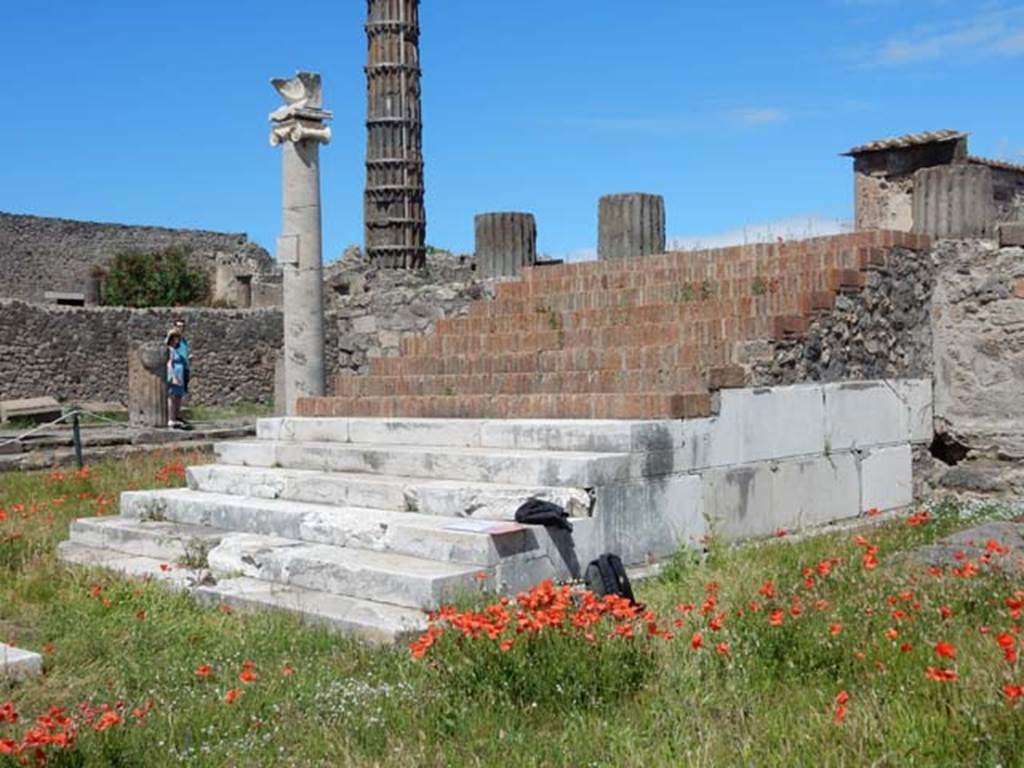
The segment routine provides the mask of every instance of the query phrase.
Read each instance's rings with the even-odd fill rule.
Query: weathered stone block
[[[998,237],[1000,245],[1005,247],[1012,246],[1024,246],[1024,222],[1013,222],[1011,223],[1003,223],[998,225]]]
[[[825,385],[825,408],[826,442],[829,451],[838,451],[894,443],[905,440],[909,421],[906,407],[891,385],[885,382],[851,382]]]
[[[50,421],[59,417],[62,412],[60,404],[51,396],[0,401],[0,420],[5,422],[14,419],[25,419],[42,422]]]
[[[40,654],[22,649],[0,642],[0,677],[10,680],[15,680],[40,675],[43,670],[43,660]]]
[[[861,482],[861,506],[863,511],[875,508],[883,511],[901,508],[910,505],[913,500],[912,449],[907,445],[875,449],[863,455],[860,462]]]

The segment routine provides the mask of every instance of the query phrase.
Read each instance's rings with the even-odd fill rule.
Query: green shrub
[[[205,302],[207,296],[207,281],[202,273],[190,267],[188,262],[189,250],[180,246],[174,246],[160,251],[146,252],[134,250],[116,255],[109,266],[103,288],[102,303],[109,306],[154,307],[189,305]]]

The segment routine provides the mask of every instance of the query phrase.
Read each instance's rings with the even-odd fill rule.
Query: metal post
[[[82,444],[79,419],[79,413],[75,411],[72,417],[72,429],[73,443],[75,455],[75,459],[78,469],[82,469],[84,465],[82,451]]]

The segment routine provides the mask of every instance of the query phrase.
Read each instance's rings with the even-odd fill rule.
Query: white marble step
[[[353,597],[325,593],[290,585],[277,584],[245,577],[225,578],[214,584],[203,583],[202,572],[171,565],[159,559],[89,547],[64,541],[58,548],[61,558],[68,563],[107,569],[131,578],[144,578],[162,582],[172,589],[191,592],[201,602],[218,605],[224,603],[236,608],[250,610],[282,610],[298,615],[303,621],[324,626],[371,642],[388,643],[406,640],[426,628],[426,616],[422,611]]]
[[[590,495],[581,488],[533,486],[396,477],[350,472],[335,472],[224,465],[203,465],[187,469],[188,484],[193,490],[253,498],[276,499],[341,506],[366,507],[441,516],[512,521],[518,508],[528,499],[539,499],[558,504],[573,517],[589,517],[591,505]]]
[[[88,530],[109,526],[111,531],[145,533],[151,525],[153,532],[149,539],[167,538],[179,525],[183,538],[206,529],[208,538],[229,532],[258,534],[317,544],[393,553],[426,559],[480,566],[498,565],[505,558],[541,556],[542,550],[536,532],[529,527],[495,521],[477,521],[368,508],[329,505],[201,492],[187,489],[123,492],[121,499],[121,517],[102,522],[79,521],[75,524]],[[170,521],[165,523],[141,521]]]
[[[220,544],[210,552],[208,558],[210,569],[220,575],[240,575],[278,584],[291,585],[323,592],[424,610],[431,609],[484,589],[494,590],[494,574],[477,566],[449,563],[386,552],[375,552],[252,534],[232,534],[223,538]]]
[[[315,418],[288,417],[258,420],[257,435],[259,439],[279,441],[429,446],[595,452],[646,452],[671,450],[682,445],[682,426],[680,422],[668,420],[497,420],[397,418]]]
[[[208,551],[218,544],[227,531],[203,526],[150,520],[146,521],[129,517],[95,517],[75,519],[70,526],[70,540],[77,544],[98,549],[106,549],[154,558],[166,563],[177,563],[181,562],[204,563]]]
[[[374,643],[404,642],[412,639],[427,628],[427,617],[423,611],[340,595],[331,594],[289,585],[282,585],[245,577],[221,580],[215,586],[199,586],[194,593],[197,599],[210,604],[225,604],[242,610],[280,610],[298,615],[305,623],[326,627]]]
[[[258,440],[222,443],[214,447],[221,463],[233,465],[315,470],[329,472],[354,472],[406,477],[434,478],[475,482],[590,488],[625,480],[639,472],[640,463],[634,469],[634,457],[624,453],[600,453],[422,446],[331,443]]]

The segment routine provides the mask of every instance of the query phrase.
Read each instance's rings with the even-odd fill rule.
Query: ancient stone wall
[[[337,331],[337,345],[328,344],[328,354],[337,353],[336,367],[343,373],[367,373],[369,357],[396,356],[399,351],[399,340],[403,335],[426,333],[437,319],[460,314],[473,300],[493,295],[494,281],[479,280],[471,257],[437,252],[428,257],[427,266],[420,270],[397,270],[385,268],[362,257],[355,251],[325,268],[325,301],[330,316],[327,322]]]
[[[933,303],[936,418],[940,429],[974,452],[997,458],[1024,459],[1024,247],[999,248],[985,241],[950,241],[939,244],[934,256],[940,267]]]
[[[0,400],[51,394],[62,401],[126,401],[128,381],[128,348],[134,343],[163,339],[173,317],[185,316],[193,354],[192,401],[198,404],[223,404],[272,400],[274,359],[281,346],[281,313],[273,310],[253,311],[183,309],[135,310],[115,308],[90,308],[52,307],[2,299],[0,303]]]
[[[246,234],[239,234],[91,222],[0,213],[0,298],[15,298],[30,301],[43,301],[46,291],[83,293],[92,267],[105,265],[116,254],[129,250],[156,250],[178,245],[191,249],[197,266],[207,273],[212,288],[217,255],[249,263],[253,272],[271,268],[272,260],[265,250],[248,242]]]
[[[864,288],[840,293],[830,311],[817,313],[811,320],[806,334],[796,339],[766,342],[761,350],[751,350],[755,355],[766,359],[754,363],[751,372],[752,383],[759,385],[789,384],[810,381],[829,382],[874,379],[929,378],[933,369],[930,312],[937,267],[933,253],[894,248],[882,263],[874,265],[864,273]]]
[[[123,401],[127,398],[128,348],[132,343],[163,338],[173,316],[185,316],[194,353],[193,401],[199,404],[270,401],[274,392],[274,362],[283,345],[280,309],[263,310],[74,308],[0,299],[0,400],[48,394],[63,400]],[[428,332],[436,319],[461,313],[471,300],[492,294],[494,283],[477,281],[471,258],[435,253],[424,270],[409,271],[380,268],[355,255],[325,268],[327,375],[364,373],[370,357],[397,354],[402,335]]]

